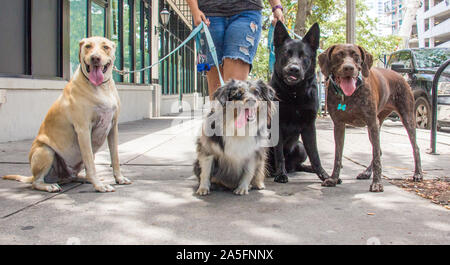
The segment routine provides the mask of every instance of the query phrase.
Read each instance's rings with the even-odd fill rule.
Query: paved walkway
[[[320,182],[314,174],[304,173],[292,174],[288,184],[275,183],[270,179],[266,179],[266,190],[258,191],[252,190],[248,196],[237,196],[229,192],[217,191],[205,197],[195,196],[196,180],[192,173],[192,164],[195,154],[195,136],[201,121],[184,117],[167,117],[126,123],[119,126],[120,138],[119,148],[123,174],[134,182],[128,186],[116,186],[116,193],[96,193],[90,184],[68,184],[63,186],[64,193],[52,194],[32,190],[29,185],[0,179],[0,244],[213,244],[365,244],[370,243],[393,244],[450,244],[450,211],[412,193],[403,190],[384,181],[385,193],[370,193],[368,189],[371,180],[356,180],[355,176],[371,161],[371,150],[366,129],[347,128],[342,174],[343,184],[333,188],[321,187]],[[386,122],[381,134],[382,140],[384,175],[390,178],[403,178],[412,176],[413,166],[412,150],[401,123]],[[450,175],[450,134],[438,134],[438,156],[426,154],[429,144],[429,131],[418,131],[418,138],[426,178]],[[0,144],[0,175],[15,173],[30,175],[27,156],[32,140]],[[332,125],[330,119],[319,119],[317,124],[320,155],[325,169],[331,173],[334,156],[334,145]],[[106,145],[96,156],[97,170],[107,183],[114,183],[107,149]]]

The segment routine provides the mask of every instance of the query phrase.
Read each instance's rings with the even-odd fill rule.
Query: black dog
[[[276,96],[279,100],[279,141],[277,146],[271,148],[269,158],[270,172],[276,182],[284,183],[288,182],[287,173],[297,171],[315,172],[322,181],[329,177],[322,167],[317,148],[315,122],[319,105],[315,72],[316,64],[316,53],[319,46],[320,30],[317,22],[312,26],[302,40],[291,39],[284,25],[278,21],[274,32],[275,60],[274,71],[270,84],[276,90]],[[301,165],[308,155],[311,162],[311,167]],[[303,144],[298,140],[301,134]]]

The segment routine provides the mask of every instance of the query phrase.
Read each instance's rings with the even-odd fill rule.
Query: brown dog
[[[79,50],[80,66],[75,72],[71,80],[64,89],[63,93],[54,103],[48,112],[30,151],[29,159],[33,176],[29,177],[14,175],[3,176],[7,179],[12,179],[24,182],[31,182],[34,189],[52,192],[57,192],[61,190],[58,184],[45,183],[45,177],[57,178],[62,182],[74,180],[79,180],[78,174],[84,167],[86,171],[86,180],[92,183],[98,192],[110,192],[115,190],[112,186],[101,183],[96,176],[94,160],[94,155],[107,138],[111,157],[114,176],[117,184],[131,184],[130,180],[122,176],[119,165],[118,150],[118,127],[117,123],[120,105],[119,97],[112,76],[112,72],[115,56],[115,44],[104,37],[91,37],[80,41]]]
[[[334,168],[331,178],[324,181],[323,186],[334,186],[338,183],[342,159],[345,129],[346,123],[355,126],[368,126],[369,137],[372,144],[373,159],[371,164],[365,171],[358,175],[356,179],[369,179],[373,172],[373,181],[370,187],[371,192],[382,192],[381,174],[382,170],[380,159],[381,153],[380,147],[379,130],[386,117],[394,110],[398,113],[408,133],[413,150],[415,163],[415,171],[413,179],[418,182],[423,179],[419,149],[416,143],[415,120],[413,108],[414,104],[414,99],[411,89],[402,76],[393,71],[375,67],[371,68],[373,62],[372,55],[360,46],[349,44],[338,44],[330,47],[318,57],[321,70],[328,79],[328,91],[327,106],[334,124],[335,150],[335,157]]]

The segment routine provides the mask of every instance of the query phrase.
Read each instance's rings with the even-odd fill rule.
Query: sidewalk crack
[[[27,209],[37,205],[41,203],[51,199],[64,193],[82,185],[83,185],[82,183],[78,183],[73,186],[58,193],[54,194],[54,195],[41,200],[34,203],[26,206],[20,209],[13,212],[2,217],[0,218],[3,220],[14,215],[23,211]]]

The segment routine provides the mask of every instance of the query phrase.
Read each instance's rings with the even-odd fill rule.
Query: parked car
[[[386,67],[402,74],[412,88],[415,100],[416,123],[418,128],[431,129],[432,112],[431,103],[432,81],[437,70],[446,60],[450,58],[450,48],[415,48],[396,51],[390,55]],[[450,113],[445,109],[450,108],[450,67],[447,69],[441,77],[439,85],[438,102],[441,114],[438,118],[438,126],[446,126],[450,125],[450,117],[446,117],[446,113]]]

